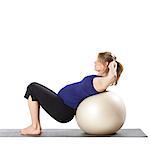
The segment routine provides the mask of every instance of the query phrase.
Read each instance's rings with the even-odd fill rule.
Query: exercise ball
[[[78,106],[76,110],[75,118],[80,129],[82,129],[85,133],[90,134],[96,134],[103,135],[110,134],[114,134],[123,126],[125,119],[126,115],[126,111],[125,106],[123,102],[122,98],[113,92],[108,91],[104,91],[106,92],[99,93],[95,95],[90,96],[84,99]]]

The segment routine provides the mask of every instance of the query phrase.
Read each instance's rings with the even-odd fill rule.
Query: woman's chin
[[[101,72],[97,71],[97,74],[101,76],[102,75]]]

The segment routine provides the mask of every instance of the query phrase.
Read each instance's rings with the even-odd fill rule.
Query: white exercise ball
[[[94,95],[90,96],[86,98],[79,104],[77,108],[75,117],[78,125],[85,133],[92,134],[103,134],[101,135],[109,134],[113,134],[117,132],[123,125],[126,117],[126,111],[125,106],[121,97],[114,93],[109,91],[107,91]]]

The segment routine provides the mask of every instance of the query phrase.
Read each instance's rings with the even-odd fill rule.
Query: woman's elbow
[[[104,86],[100,86],[98,89],[98,92],[103,92],[108,88]]]

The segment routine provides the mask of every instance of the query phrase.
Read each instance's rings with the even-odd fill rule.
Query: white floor
[[[22,148],[27,150],[28,149],[52,149],[60,150],[61,149],[69,149],[73,150],[82,149],[88,149],[90,150],[94,148],[95,149],[106,149],[104,150],[111,149],[119,150],[122,149],[127,149],[146,150],[150,149],[150,142],[149,138],[96,138],[80,138],[60,137],[51,137],[41,138],[31,137],[29,138],[0,138],[0,144],[5,150],[14,149],[18,150],[22,149]]]

